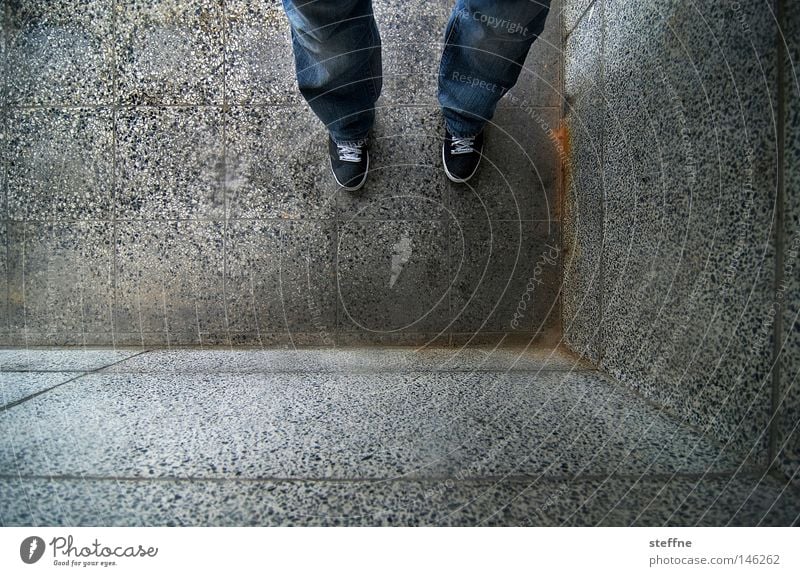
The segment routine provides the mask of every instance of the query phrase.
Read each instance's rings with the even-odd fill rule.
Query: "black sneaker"
[[[337,143],[329,135],[329,153],[331,168],[335,179],[342,188],[348,191],[357,191],[362,187],[367,178],[369,163],[369,157],[366,140],[360,140],[355,142]]]
[[[476,172],[480,163],[484,141],[484,131],[473,137],[459,138],[452,136],[446,128],[442,149],[442,156],[445,173],[450,180],[457,183],[467,182]]]

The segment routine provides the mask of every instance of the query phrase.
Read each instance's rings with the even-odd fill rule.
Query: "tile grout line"
[[[773,299],[779,294],[784,282],[785,187],[785,148],[786,90],[784,68],[786,56],[783,31],[786,27],[784,0],[774,0],[777,21],[775,39],[776,46],[777,122],[776,130],[777,150],[777,160],[775,221],[775,263],[773,283]],[[785,302],[781,299],[773,324],[772,374],[767,469],[775,469],[778,465],[778,445],[780,433],[780,423],[782,361],[783,321]]]
[[[137,356],[147,353],[150,350],[144,350],[140,352],[103,367],[81,372],[75,376],[65,381],[45,389],[41,390],[15,401],[6,404],[0,407],[0,414],[14,407],[34,398],[85,376],[97,373],[114,365],[119,364]]]

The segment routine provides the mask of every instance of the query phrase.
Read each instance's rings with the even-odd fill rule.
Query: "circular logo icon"
[[[23,540],[20,546],[20,556],[23,562],[27,564],[33,564],[40,560],[45,551],[45,543],[43,539],[37,536],[30,536]]]

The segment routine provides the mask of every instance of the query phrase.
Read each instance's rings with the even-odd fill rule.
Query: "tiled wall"
[[[784,306],[780,346],[782,350],[779,373],[779,385],[776,389],[776,396],[779,403],[778,422],[775,444],[781,468],[797,482],[800,477],[800,391],[800,9],[788,2],[784,5],[782,42],[786,41],[782,72],[783,98],[786,105],[784,125],[784,194],[783,261],[780,268],[782,276],[777,291]]]
[[[774,455],[787,475],[797,472],[797,426],[800,402],[795,381],[800,360],[798,341],[798,264],[790,269],[790,247],[798,239],[798,166],[797,69],[781,62],[773,2],[670,1],[567,0],[565,10],[565,81],[572,154],[564,224],[564,332],[570,346],[665,408],[764,467]],[[798,9],[786,1],[785,34],[797,68]],[[774,368],[776,317],[784,319],[777,327],[787,340],[777,372]],[[779,158],[784,154],[785,186],[780,192]],[[780,291],[780,262],[788,287]],[[788,115],[781,115],[780,95],[788,104]],[[773,402],[782,401],[773,420]],[[785,125],[785,143],[777,141]]]
[[[526,338],[555,334],[559,331],[560,157],[554,134],[559,122],[561,87],[560,10],[556,1],[545,33],[533,48],[518,86],[501,104],[489,134],[487,161],[473,187],[452,186],[440,169],[441,118],[436,99],[436,76],[441,37],[453,2],[375,0],[375,8],[384,43],[384,88],[373,141],[373,170],[366,192],[359,199],[336,191],[329,173],[324,129],[297,94],[287,23],[279,0],[138,0],[133,2],[108,0],[3,0],[2,9],[2,213],[0,217],[0,343],[14,345],[59,344],[157,345],[198,344],[345,344],[355,342],[493,341],[515,332]],[[544,281],[515,327],[510,324],[533,274]],[[541,256],[553,254],[547,264],[535,272]]]

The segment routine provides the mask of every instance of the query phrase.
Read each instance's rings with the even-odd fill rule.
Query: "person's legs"
[[[371,0],[282,0],[290,23],[298,83],[301,93],[314,112],[326,126],[335,142],[353,142],[365,139],[374,121],[374,103],[378,99],[382,85],[380,36],[374,19]]]
[[[481,132],[486,122],[491,119],[500,97],[516,83],[530,47],[543,29],[549,9],[550,0],[457,0],[445,33],[445,45],[439,71],[439,97],[448,131],[455,137],[474,136]]]

